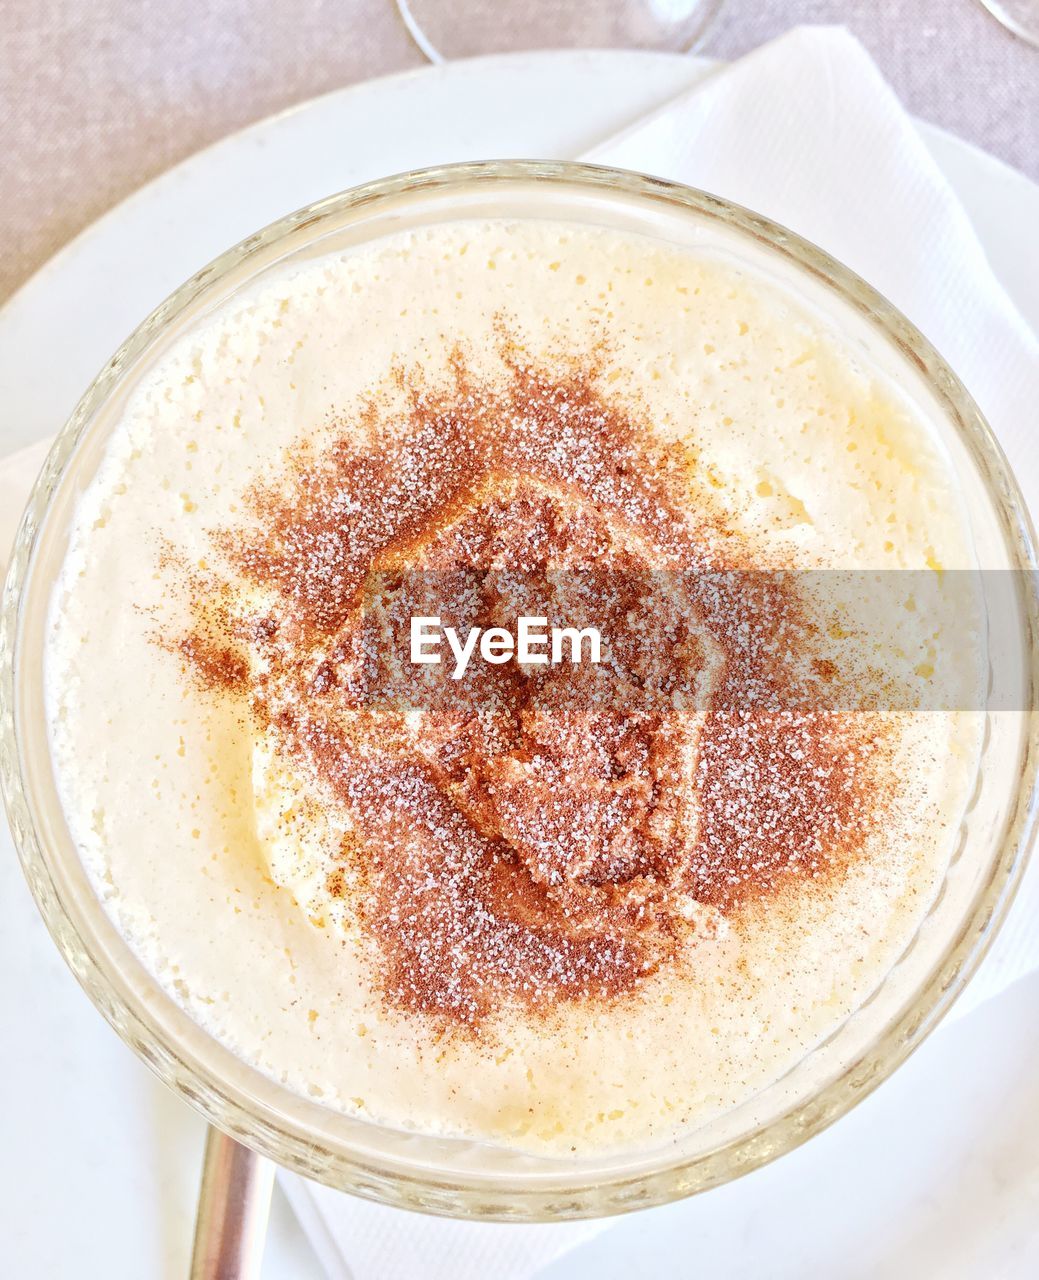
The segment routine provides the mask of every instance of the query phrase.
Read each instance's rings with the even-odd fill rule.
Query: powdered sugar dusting
[[[409,410],[389,413],[377,395],[319,456],[302,451],[283,475],[250,495],[251,523],[221,529],[213,539],[248,592],[192,581],[198,628],[178,645],[199,678],[218,685],[220,671],[251,672],[245,695],[258,731],[318,803],[337,807],[356,837],[338,849],[326,872],[327,895],[376,946],[387,1001],[473,1027],[504,999],[545,1011],[561,1000],[620,999],[666,963],[690,963],[744,906],[836,874],[856,856],[885,798],[883,737],[873,716],[836,714],[792,696],[820,642],[802,617],[794,586],[748,573],[753,547],[733,534],[698,487],[683,449],[662,446],[648,421],[610,399],[595,363],[548,370],[522,357],[503,331],[503,377],[480,381],[456,351],[451,389],[432,391],[417,372],[393,374]],[[407,663],[404,630],[411,615],[434,614],[470,625],[505,626],[520,613],[543,614],[578,627],[594,620],[611,639],[603,667],[482,666],[460,684]]]

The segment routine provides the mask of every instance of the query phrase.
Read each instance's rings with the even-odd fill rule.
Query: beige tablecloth
[[[6,247],[0,258],[1,301],[76,232],[139,185],[200,147],[277,109],[361,79],[424,64],[391,0],[0,0],[0,146],[4,178],[0,193]],[[865,43],[910,110],[965,137],[1039,178],[1039,52],[1006,32],[975,0],[727,0],[701,51],[722,58],[736,57],[798,22],[844,22]],[[470,0],[474,43],[526,40],[522,24],[502,24],[494,10],[522,0]]]

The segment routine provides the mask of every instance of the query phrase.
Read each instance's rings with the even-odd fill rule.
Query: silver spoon
[[[212,1126],[208,1130],[204,1156],[190,1275],[190,1280],[258,1280],[266,1236],[275,1165]]]

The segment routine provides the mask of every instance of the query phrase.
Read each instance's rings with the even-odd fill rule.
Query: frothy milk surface
[[[551,450],[574,448],[565,417],[638,424],[623,438],[633,457],[680,459],[697,536],[765,568],[940,571],[971,566],[972,552],[951,466],[914,408],[804,306],[732,259],[564,222],[450,222],[282,269],[199,323],[132,394],[76,514],[66,560],[52,599],[46,678],[53,755],[68,826],[107,910],[155,978],[208,1031],[265,1074],[322,1103],[372,1121],[559,1155],[661,1144],[745,1101],[800,1061],[876,989],[920,924],[944,876],[978,767],[979,716],[950,710],[888,716],[885,804],[855,826],[854,856],[830,859],[831,824],[812,831],[823,875],[794,864],[742,897],[665,860],[682,839],[705,867],[696,733],[672,781],[674,834],[658,839],[661,797],[643,802],[644,865],[617,872],[616,842],[593,869],[552,862],[536,823],[556,793],[529,750],[511,755],[507,774],[458,769],[436,795],[479,829],[498,895],[478,899],[490,922],[466,958],[391,953],[388,935],[433,926],[424,947],[464,950],[441,918],[388,893],[386,859],[412,859],[413,838],[391,823],[372,828],[327,744],[350,745],[353,775],[365,774],[379,735],[343,710],[348,621],[317,619],[303,660],[293,600],[305,615],[315,600],[270,568],[299,531],[285,520],[349,453],[353,490],[340,489],[336,557],[389,492],[403,511],[426,473],[400,476],[435,409],[452,428],[482,405],[490,477],[407,543],[411,560],[434,565],[447,539],[466,546],[512,520],[521,542],[535,518],[554,521],[556,554],[572,564],[571,537],[640,565],[672,556],[643,489],[624,497]],[[543,402],[534,481],[493,443],[532,430],[522,402],[489,392],[534,370]],[[429,778],[448,777],[430,746],[436,718],[414,711],[386,730],[406,770],[412,749]],[[237,654],[226,686],[198,635],[216,600]],[[913,633],[908,605],[904,680],[930,678],[943,637]],[[502,961],[498,937],[517,938],[539,912],[537,930]],[[301,730],[301,688],[325,700]],[[510,875],[523,873],[525,917],[514,914]],[[538,812],[504,810],[510,786]],[[379,472],[366,491],[357,478],[377,453]],[[456,892],[424,869],[430,896]],[[608,898],[609,934],[603,943],[595,923]],[[561,934],[547,917],[556,902],[567,917]]]

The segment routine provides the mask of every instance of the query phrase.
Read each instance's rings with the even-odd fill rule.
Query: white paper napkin
[[[933,340],[979,401],[1011,460],[1033,509],[1039,509],[1039,459],[1032,441],[1039,395],[1039,344],[997,283],[968,219],[899,104],[860,45],[839,28],[799,29],[711,76],[693,90],[594,149],[586,158],[686,181],[767,214],[824,247],[880,289]],[[286,1174],[281,1181],[330,1276],[361,1280],[464,1280],[468,1277],[527,1278],[605,1225],[598,1223],[510,1226],[454,1223],[371,1205]],[[1000,938],[955,1010],[959,1015],[1039,966],[1039,864],[1030,872]],[[0,546],[5,549],[46,446],[33,446],[0,464]]]

